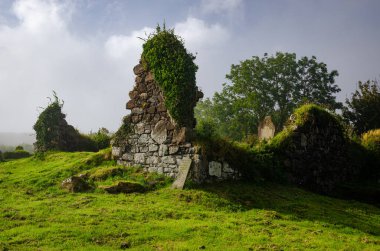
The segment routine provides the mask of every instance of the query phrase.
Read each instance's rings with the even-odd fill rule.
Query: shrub
[[[371,177],[376,179],[380,178],[380,170],[379,166],[380,160],[380,129],[376,129],[367,132],[362,135],[362,145],[368,152],[367,175],[369,177]]]
[[[362,135],[362,145],[367,149],[375,154],[379,157],[380,157],[380,129],[374,129],[376,130],[371,130],[367,132]]]
[[[20,146],[18,146],[14,149],[17,151],[21,151],[25,149],[23,147],[19,145]]]
[[[18,159],[29,157],[32,155],[28,152],[23,150],[15,150],[17,151],[5,152],[3,153],[3,157],[5,160]]]
[[[3,155],[1,151],[0,152],[0,162],[4,161],[3,160]]]
[[[105,128],[100,128],[97,133],[93,133],[89,135],[90,139],[94,142],[98,150],[104,149],[109,147],[110,145],[111,137],[109,131]]]
[[[182,38],[174,34],[174,30],[170,29],[168,30],[164,27],[157,26],[156,32],[148,37],[147,41],[143,44],[142,62],[145,68],[152,71],[155,79],[162,90],[165,100],[165,105],[173,119],[181,126],[194,127],[194,107],[197,101],[196,72],[199,67],[193,62],[196,57],[186,51]]]

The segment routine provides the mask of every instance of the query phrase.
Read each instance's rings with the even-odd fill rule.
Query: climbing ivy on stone
[[[195,75],[198,67],[194,62],[195,56],[188,52],[184,46],[184,42],[182,38],[174,34],[174,30],[163,27],[157,26],[156,32],[150,35],[143,46],[142,60],[145,68],[150,70],[154,73],[154,78],[162,90],[165,98],[165,104],[172,118],[181,126],[185,126],[194,127],[194,107],[196,103],[196,95],[197,91]]]

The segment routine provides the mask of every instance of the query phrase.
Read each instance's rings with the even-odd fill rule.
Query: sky
[[[376,0],[172,0],[141,0],[137,1],[121,0],[0,0],[0,132],[33,132],[33,126],[43,108],[47,106],[54,90],[64,102],[63,111],[67,116],[67,121],[82,132],[96,131],[103,126],[114,132],[120,126],[122,117],[129,113],[124,107],[129,98],[128,94],[134,85],[133,67],[138,63],[142,49],[143,38],[150,34],[158,24],[166,23],[166,27],[175,28],[175,33],[184,38],[186,49],[197,56],[196,61],[199,67],[197,74],[197,84],[208,98],[221,89],[231,65],[254,56],[272,55],[279,51],[296,53],[298,57],[315,55],[318,61],[326,63],[329,70],[338,70],[337,84],[342,90],[336,97],[343,102],[356,89],[358,80],[380,79],[380,1]]]

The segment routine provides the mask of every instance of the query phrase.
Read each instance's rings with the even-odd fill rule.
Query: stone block
[[[143,109],[141,108],[136,108],[138,107],[134,108],[131,110],[132,115],[133,114],[135,114],[139,115],[144,113]]]
[[[149,146],[149,150],[150,152],[154,152],[158,151],[159,147],[157,144],[150,144]]]
[[[231,168],[227,162],[223,162],[223,172],[228,173],[234,173],[234,169]]]
[[[146,146],[141,146],[143,147],[139,147],[139,152],[144,153],[148,152],[148,147]]]
[[[161,146],[160,144],[159,151],[159,156],[164,156],[168,154],[168,146],[163,144]]]
[[[179,148],[178,146],[169,146],[169,153],[170,155],[174,154],[178,152]]]
[[[126,153],[122,155],[122,159],[128,161],[133,161],[134,159],[134,154],[132,153]]]
[[[141,134],[141,135],[138,140],[138,143],[141,144],[149,144],[149,138],[150,138],[148,134]]]
[[[149,156],[146,161],[146,164],[153,164],[155,165],[159,163],[159,158],[156,156]]]
[[[214,161],[211,161],[209,164],[209,175],[211,176],[215,176],[219,178],[221,177],[222,173],[222,164],[218,162]]]
[[[134,108],[135,108],[135,104],[133,100],[129,100],[126,105],[126,109],[130,110]]]
[[[156,112],[156,108],[153,106],[152,106],[148,108],[147,111],[149,114],[154,114]]]
[[[159,144],[160,144],[164,143],[167,139],[167,132],[166,125],[165,121],[161,120],[159,121],[158,121],[151,133],[151,138]]]
[[[143,153],[136,153],[134,156],[134,162],[138,164],[145,164],[145,154]]]
[[[143,123],[139,123],[137,124],[136,124],[135,128],[135,132],[138,134],[143,134],[145,130],[145,124]]]
[[[166,156],[162,157],[162,162],[168,164],[176,164],[176,159],[174,157],[170,156]]]
[[[142,75],[144,72],[144,68],[142,64],[140,64],[136,65],[133,69],[133,71],[135,75]]]
[[[140,99],[145,100],[147,100],[148,96],[148,94],[146,93],[142,93],[139,95]]]
[[[116,157],[120,157],[122,154],[122,148],[120,147],[112,147],[112,155]]]

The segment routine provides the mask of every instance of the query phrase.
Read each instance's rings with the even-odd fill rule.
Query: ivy
[[[188,52],[184,46],[184,42],[182,38],[174,34],[174,30],[163,27],[163,29],[158,25],[155,33],[151,34],[143,45],[142,61],[145,68],[151,70],[156,81],[162,90],[164,95],[165,105],[173,119],[181,126],[185,126],[194,127],[194,107],[196,103],[196,94],[197,90],[196,83],[196,72],[198,67],[194,62],[195,56]]]

